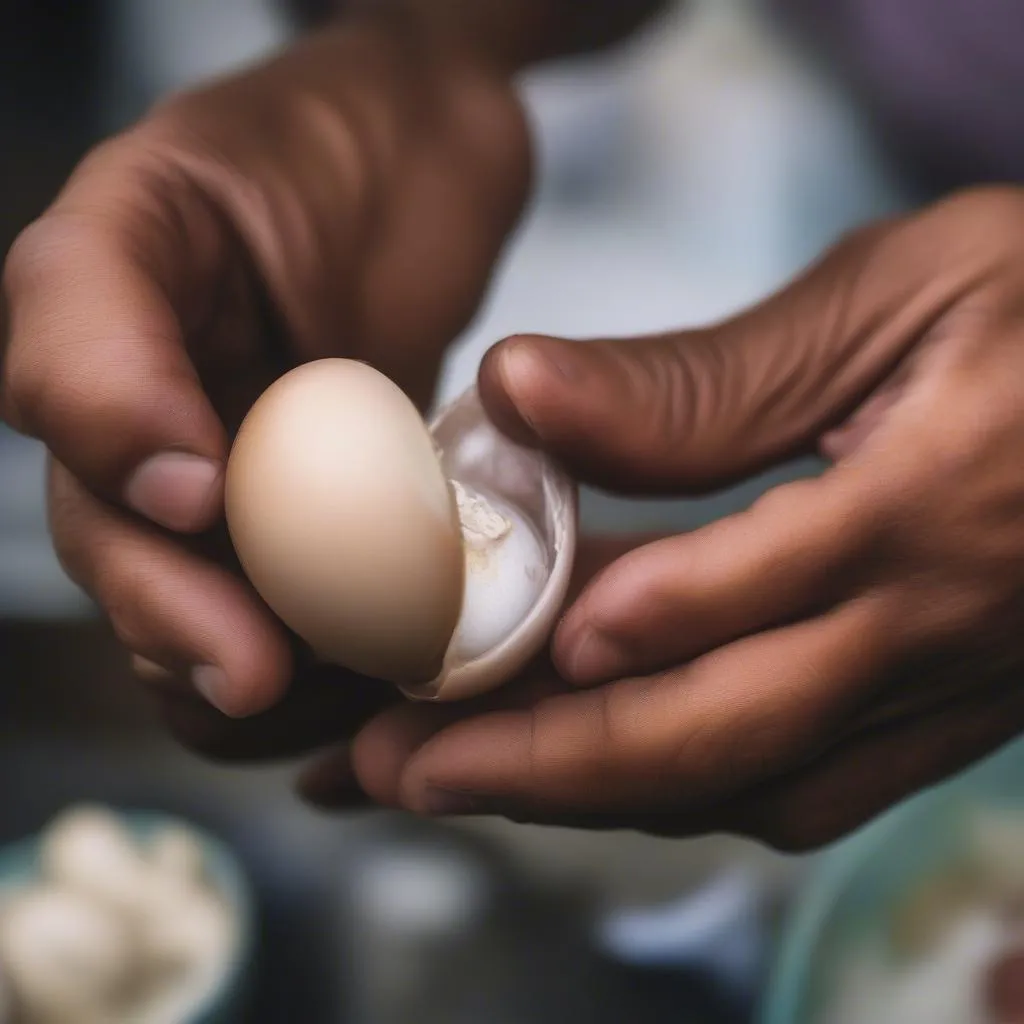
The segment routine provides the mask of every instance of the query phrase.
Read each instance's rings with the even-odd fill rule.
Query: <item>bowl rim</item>
[[[811,986],[812,974],[817,962],[812,952],[844,892],[885,846],[947,808],[955,810],[961,799],[982,797],[985,805],[1003,805],[1007,779],[1018,779],[1024,764],[1024,738],[1012,742],[956,775],[901,802],[819,855],[795,905],[779,929],[774,960],[769,971],[757,1018],[758,1024],[795,1024],[800,1021]]]
[[[798,904],[781,929],[778,941],[778,954],[771,969],[759,1016],[759,1024],[795,1024],[800,1018],[809,989],[815,958],[809,955],[841,896],[863,865],[905,821],[888,815],[822,855],[804,888]]]

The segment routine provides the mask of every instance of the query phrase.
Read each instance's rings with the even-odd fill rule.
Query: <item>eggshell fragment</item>
[[[463,553],[454,500],[419,412],[405,394],[381,373],[353,360],[329,359],[303,365],[280,378],[260,398],[245,419],[230,456],[226,478],[226,513],[232,540],[246,574],[271,609],[324,659],[369,676],[399,684],[422,683],[437,676],[459,619],[463,585]]]
[[[402,687],[412,700],[461,701],[500,687],[518,675],[546,645],[566,600],[575,558],[579,493],[574,481],[542,453],[515,444],[497,430],[483,408],[474,387],[439,412],[429,427],[446,477],[492,500],[497,511],[505,513],[513,528],[483,566],[483,574],[468,565],[462,621],[441,673],[428,684]],[[506,606],[518,602],[514,628],[490,636],[493,645],[483,652],[479,640],[487,621],[501,621],[501,600],[495,600],[495,593],[503,591]],[[474,646],[460,650],[460,639],[476,639]],[[486,597],[481,593],[485,587],[495,588]],[[467,563],[473,560],[474,552],[467,550]]]

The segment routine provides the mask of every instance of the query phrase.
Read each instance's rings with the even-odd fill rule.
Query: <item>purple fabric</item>
[[[1024,0],[775,0],[779,7],[806,30],[831,61],[851,76],[894,144],[925,173],[960,183],[989,180],[1024,182]]]

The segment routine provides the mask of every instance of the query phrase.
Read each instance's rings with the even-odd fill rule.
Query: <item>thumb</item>
[[[923,233],[880,225],[851,236],[787,288],[733,319],[707,328],[625,340],[600,340],[584,343],[541,337],[517,337],[498,344],[486,356],[478,379],[482,400],[495,423],[516,440],[547,450],[583,481],[621,492],[646,493],[700,491],[726,485],[815,448],[822,432],[841,421],[883,380],[948,303],[952,281],[920,272],[918,282],[904,271],[925,261],[909,259],[908,247],[921,248]]]

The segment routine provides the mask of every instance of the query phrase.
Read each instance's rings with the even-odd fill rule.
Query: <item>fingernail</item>
[[[215,461],[186,453],[166,452],[151,457],[138,468],[128,482],[125,493],[126,504],[137,513],[166,528],[179,532],[191,532],[207,526],[221,495],[222,479],[222,465]]]
[[[562,378],[573,383],[581,383],[587,374],[589,363],[580,343],[559,339],[532,339],[509,342],[501,354],[501,371],[511,391],[528,390],[538,378],[550,375],[553,370]]]
[[[514,439],[529,446],[544,438],[545,426],[551,406],[561,411],[565,402],[557,381],[581,388],[586,369],[577,355],[578,343],[549,339],[511,340],[498,348],[497,370],[511,407],[510,411],[517,422],[503,423],[503,429]],[[553,393],[551,382],[554,378],[556,382]]]
[[[163,681],[169,678],[173,674],[171,670],[151,660],[134,654],[131,662],[133,672],[142,679],[149,681]]]
[[[192,684],[196,691],[212,705],[223,713],[232,717],[241,717],[233,706],[232,695],[229,691],[229,681],[226,673],[218,667],[210,665],[194,667],[191,674]]]
[[[494,805],[485,797],[474,794],[435,787],[428,787],[423,795],[423,803],[426,814],[433,817],[451,817],[494,814]]]
[[[585,628],[571,646],[564,659],[565,668],[570,681],[579,684],[588,685],[606,681],[616,675],[616,665],[621,659],[621,652],[619,647],[602,634],[590,628]]]

